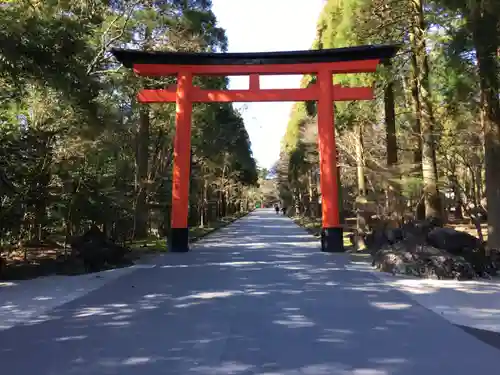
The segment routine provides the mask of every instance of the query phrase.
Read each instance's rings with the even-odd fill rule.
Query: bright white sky
[[[311,47],[316,33],[316,23],[323,6],[324,0],[213,0],[213,10],[221,27],[225,29],[229,44],[228,52],[258,52],[300,50],[306,50]],[[259,166],[268,168],[272,166],[279,156],[280,142],[284,134],[288,121],[292,103],[253,103],[237,104],[238,109],[244,106],[242,112],[246,127],[252,143],[253,152]],[[295,88],[299,87],[301,76],[268,76],[261,79],[261,88]],[[248,89],[248,77],[233,77],[230,81],[230,89]]]

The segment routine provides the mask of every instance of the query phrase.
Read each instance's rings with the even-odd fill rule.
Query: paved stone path
[[[139,268],[82,297],[48,312],[44,319],[29,321],[0,332],[0,370],[2,374],[33,375],[86,374],[142,374],[146,375],[167,374],[276,374],[437,375],[494,374],[499,372],[499,351],[469,335],[399,292],[391,289],[371,274],[350,267],[346,256],[321,253],[316,240],[283,216],[278,216],[271,210],[259,210],[197,244],[188,254],[170,254],[160,257],[153,268]]]

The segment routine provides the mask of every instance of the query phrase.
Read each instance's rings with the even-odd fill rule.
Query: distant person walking
[[[279,214],[280,209],[278,205],[276,203],[275,208],[276,214]]]

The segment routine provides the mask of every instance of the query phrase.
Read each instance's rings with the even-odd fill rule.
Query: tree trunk
[[[396,133],[395,103],[394,90],[394,82],[389,80],[384,90],[384,100],[386,140],[386,161],[388,169],[393,173],[390,177],[394,179],[399,179],[400,175],[396,168],[397,168],[398,158],[398,149]],[[388,183],[386,194],[388,212],[403,216],[400,207],[400,197],[401,193],[399,184],[392,183]]]
[[[219,214],[218,212],[219,217],[217,218],[221,218],[226,216],[226,204],[225,195],[222,190],[219,193]]]
[[[422,179],[422,150],[421,127],[421,109],[418,86],[416,77],[418,73],[418,64],[415,53],[412,53],[410,58],[411,64],[411,80],[410,84],[411,90],[411,97],[412,111],[415,117],[412,128],[413,136],[413,143],[415,144],[415,148],[413,151],[413,163],[417,169],[413,177]],[[425,217],[425,205],[423,199],[422,201],[419,196],[416,211],[416,219],[420,220]],[[415,41],[414,33],[410,32],[410,43],[413,45]]]
[[[476,207],[479,203],[481,201],[477,199],[478,195],[476,189],[477,185],[476,180],[476,175],[474,170],[472,167],[468,166],[468,170],[469,170],[471,176],[471,180],[469,184],[470,194],[469,196],[471,197],[474,204]]]
[[[300,207],[300,192],[298,188],[295,188],[294,201],[295,215],[299,215],[301,214]]]
[[[478,204],[482,204],[481,203],[483,196],[482,176],[482,166],[480,165],[478,165],[475,171],[476,179],[476,197]]]
[[[363,137],[363,127],[360,123],[356,127],[356,160],[357,172],[358,194],[360,196],[366,196],[366,186],[364,164]]]
[[[228,186],[225,192],[225,203],[226,201],[225,215],[223,216],[228,216],[233,214],[232,209],[232,203],[230,199],[230,191]]]
[[[498,160],[500,160],[500,105],[498,96],[499,90],[497,52],[499,45],[499,39],[497,27],[500,15],[494,8],[493,3],[487,8],[483,1],[477,1],[471,4],[471,13],[469,21],[477,56],[480,80],[482,109],[484,116],[485,175],[488,218],[488,248],[493,249],[500,249],[500,173],[498,173]]]
[[[391,80],[387,85],[384,91],[384,103],[385,115],[386,137],[387,166],[392,167],[398,164],[398,149],[396,133],[395,103],[394,92],[394,84]]]
[[[207,224],[209,215],[208,214],[208,184],[206,179],[204,179],[203,183],[201,205],[200,226],[203,227]]]
[[[337,176],[338,192],[338,207],[340,224],[344,224],[345,222],[345,212],[344,208],[343,191],[341,180],[341,171],[339,163],[340,157],[337,149],[337,161],[336,172]]]
[[[412,53],[415,57],[415,64],[412,78],[414,81],[413,85],[416,90],[414,97],[419,102],[416,106],[419,110],[416,114],[420,121],[420,130],[422,145],[422,157],[421,161],[422,167],[423,188],[425,209],[425,214],[426,218],[442,218],[442,212],[439,192],[438,187],[438,178],[436,158],[436,148],[434,131],[435,123],[432,106],[429,79],[429,68],[425,37],[425,26],[423,10],[423,0],[411,0],[413,25],[412,23],[410,42],[412,46]]]
[[[309,192],[310,198],[310,216],[315,219],[318,215],[318,211],[317,207],[318,203],[318,199],[317,195],[316,186],[313,174],[313,170],[310,170],[308,173]]]
[[[460,220],[463,219],[463,213],[462,209],[463,205],[462,196],[460,189],[458,178],[456,174],[456,169],[454,166],[451,175],[448,177],[452,185],[452,189],[454,196],[454,205],[455,209],[454,216],[456,220]]]
[[[147,182],[148,172],[149,150],[149,138],[150,128],[149,109],[145,106],[140,108],[140,114],[137,134],[136,165],[136,175],[135,180],[136,196],[136,200],[134,222],[134,238],[144,238],[147,234],[147,225],[149,214],[146,200],[147,198]]]
[[[51,175],[47,168],[43,168],[35,182],[37,186],[35,189],[37,198],[34,203],[34,224],[32,229],[33,233],[32,235],[39,241],[42,241],[45,234],[45,232],[41,229],[44,228],[47,220],[47,205],[49,198],[49,186],[51,178]],[[45,162],[49,165],[52,161],[52,160]]]
[[[364,244],[360,243],[367,230],[363,214],[364,214],[364,205],[366,194],[366,185],[364,165],[363,133],[363,124],[357,124],[355,130],[356,134],[355,139],[356,145],[356,160],[357,174],[358,196],[356,201],[360,203],[356,208],[356,224],[357,234],[356,239],[354,242],[354,246],[358,249],[364,247]]]

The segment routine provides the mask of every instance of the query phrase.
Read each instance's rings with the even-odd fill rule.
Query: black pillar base
[[[169,242],[169,249],[168,247],[169,252],[189,252],[189,233],[188,228],[171,228]]]
[[[345,251],[343,244],[343,231],[342,227],[336,227],[334,228],[322,228],[321,235],[321,251],[326,252],[336,253]]]

